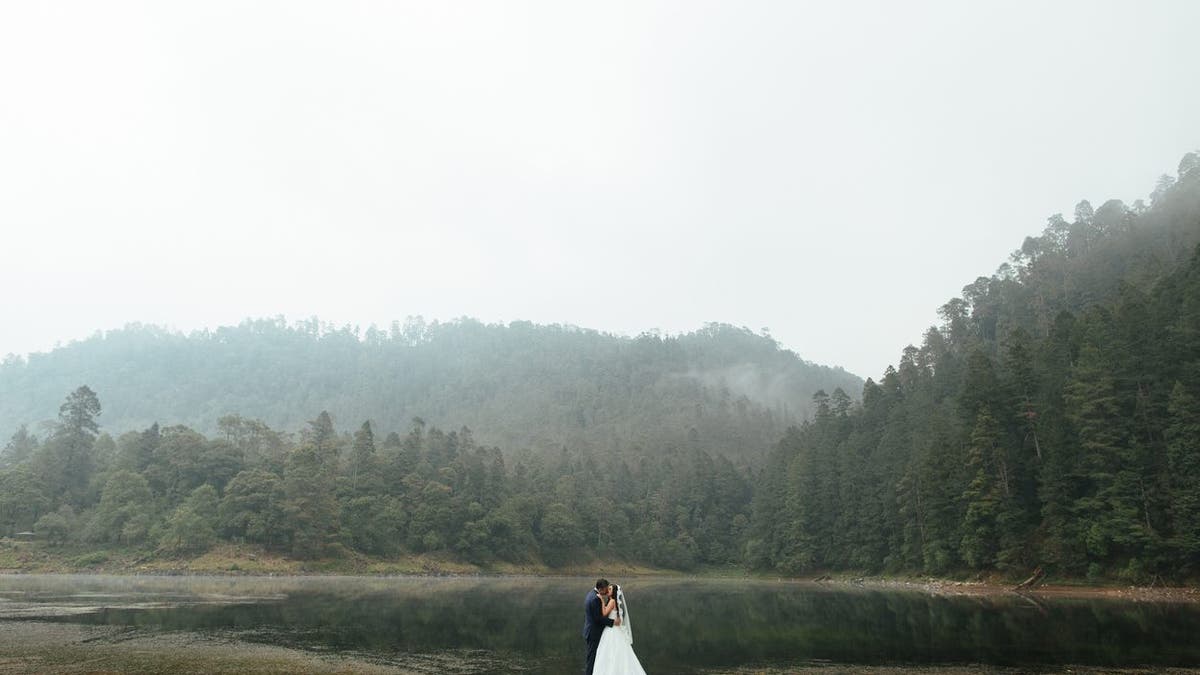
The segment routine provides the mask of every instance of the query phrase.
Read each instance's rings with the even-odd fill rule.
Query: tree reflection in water
[[[1200,609],[1193,605],[1088,599],[1056,599],[1031,602],[1017,595],[984,598],[932,596],[917,592],[820,586],[815,584],[762,581],[625,579],[635,628],[635,649],[648,671],[684,673],[707,667],[795,663],[816,659],[858,664],[917,664],[980,663],[1006,665],[1184,666],[1200,664],[1200,651],[1191,638],[1200,632]],[[24,590],[27,599],[58,605],[91,592],[107,592],[106,608],[91,614],[58,617],[53,620],[220,633],[241,639],[315,649],[375,654],[382,658],[450,651],[479,651],[537,672],[573,672],[582,656],[582,601],[591,580],[512,578],[436,579],[432,578],[136,579],[113,577],[1,578],[0,587],[10,595]],[[172,601],[165,607],[128,606],[113,597]]]

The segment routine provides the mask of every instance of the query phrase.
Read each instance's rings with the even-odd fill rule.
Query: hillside
[[[187,336],[132,327],[2,367],[0,378],[7,419],[57,417],[46,427],[18,428],[0,456],[0,535],[32,530],[39,540],[7,557],[23,567],[34,553],[85,568],[130,556],[157,562],[213,550],[260,550],[297,559],[398,569],[431,560],[482,566],[566,567],[595,558],[677,569],[739,564],[789,575],[830,569],[1022,576],[1037,568],[1060,578],[1119,579],[1140,584],[1200,575],[1200,158],[1190,153],[1176,178],[1162,180],[1150,204],[1080,203],[1071,222],[1057,215],[992,276],[979,278],[941,308],[944,321],[853,400],[847,374],[805,363],[766,337],[718,324],[684,336],[623,338],[558,326],[409,323],[384,335],[268,321]],[[92,382],[104,395],[86,386],[44,394],[62,380]],[[802,415],[804,397],[813,406],[811,419],[782,429]],[[254,418],[300,433],[273,433]]]
[[[859,409],[822,400],[815,421],[789,432],[773,453],[755,499],[756,516],[748,553],[754,566],[792,571],[827,568],[919,570],[930,573],[1042,570],[1072,577],[1118,577],[1132,581],[1195,576],[1200,570],[1200,251],[1200,154],[1189,153],[1180,164],[1178,178],[1163,176],[1147,205],[1108,201],[1097,209],[1082,201],[1070,221],[1056,214],[1040,236],[1030,237],[992,277],[981,277],[940,309],[944,324],[928,330],[922,345],[905,348],[898,366],[865,386]]]
[[[381,433],[407,430],[413,417],[447,428],[470,427],[480,443],[513,449],[616,451],[660,448],[666,444],[700,449],[733,458],[761,458],[788,425],[806,419],[814,391],[840,388],[856,397],[863,382],[844,370],[810,364],[763,335],[717,323],[691,333],[668,337],[650,335],[628,338],[566,326],[544,326],[523,322],[492,326],[465,318],[446,324],[410,320],[387,331],[329,327],[314,320],[289,326],[281,320],[261,320],[185,335],[143,325],[114,330],[24,359],[10,357],[0,368],[0,433],[6,439],[24,423],[36,434],[42,421],[55,419],[64,393],[86,383],[105,402],[100,426],[114,436],[154,424],[182,424],[204,433],[217,431],[219,417],[233,414],[262,421],[276,430],[296,431],[323,409],[346,427],[370,420]]]

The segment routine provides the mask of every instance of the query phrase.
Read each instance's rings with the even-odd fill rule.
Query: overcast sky
[[[688,331],[714,320],[769,331],[804,358],[875,377],[936,320],[936,308],[979,275],[988,275],[1054,212],[1071,213],[1077,200],[1142,199],[1186,151],[1200,147],[1200,2],[638,2],[206,2],[4,2],[0,8],[0,354],[37,351],[136,321],[189,330],[273,315],[382,326],[409,315],[567,323],[625,334]]]

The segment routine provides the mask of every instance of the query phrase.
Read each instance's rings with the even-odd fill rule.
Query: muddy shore
[[[328,654],[185,632],[157,633],[105,626],[92,626],[34,621],[0,621],[0,675],[132,673],[232,674],[281,674],[317,675],[359,673],[370,675],[482,675],[488,673],[522,672],[517,665],[494,660],[482,653],[413,654],[381,657],[358,654]],[[934,666],[911,665],[869,666],[803,662],[766,668],[713,669],[705,675],[783,675],[790,672],[811,675],[963,675],[970,673],[1009,675],[1028,672],[1101,675],[1165,673],[1196,675],[1200,669],[1127,669],[1063,666],[1039,670],[1000,668],[978,665]]]
[[[966,582],[935,579],[918,580],[912,579],[869,578],[812,580],[812,583],[824,586],[874,588],[884,590],[907,590],[924,592],[932,595],[994,597],[1009,595],[1018,595],[1034,598],[1089,598],[1123,600],[1145,602],[1200,603],[1200,588],[1188,586],[1116,586],[1060,584],[1046,584],[1018,590],[1013,585],[993,582]]]
[[[481,567],[450,558],[426,555],[413,555],[387,560],[358,554],[313,561],[296,560],[256,546],[223,543],[200,555],[182,558],[158,558],[148,553],[123,549],[101,551],[51,547],[39,542],[18,542],[0,538],[0,574],[64,574],[281,577],[325,575],[375,577],[406,576],[491,577],[586,577],[600,575],[612,577],[732,579],[811,583],[834,587],[856,587],[915,591],[952,596],[995,596],[1015,593],[1015,582],[995,576],[971,582],[910,576],[863,576],[848,572],[790,578],[750,572],[734,567],[701,570],[689,573],[654,568],[612,560],[595,560],[553,569],[540,564],[509,564]],[[1019,592],[1027,597],[1090,597],[1152,602],[1200,602],[1200,588],[1193,586],[1138,586],[1067,581],[1051,578],[1045,583]]]

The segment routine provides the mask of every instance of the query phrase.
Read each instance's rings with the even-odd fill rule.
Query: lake
[[[985,664],[1027,667],[1069,664],[1096,666],[1200,666],[1200,605],[1085,598],[1028,599],[1017,595],[978,597],[931,595],[918,591],[753,580],[632,578],[625,580],[637,653],[649,673],[701,673],[704,669],[822,662],[881,665]],[[118,626],[142,633],[198,632],[236,641],[367,656],[379,663],[439,671],[438,655],[453,655],[460,672],[570,673],[579,670],[582,657],[582,601],[592,579],[543,578],[153,577],[0,575],[0,621],[32,620]]]

